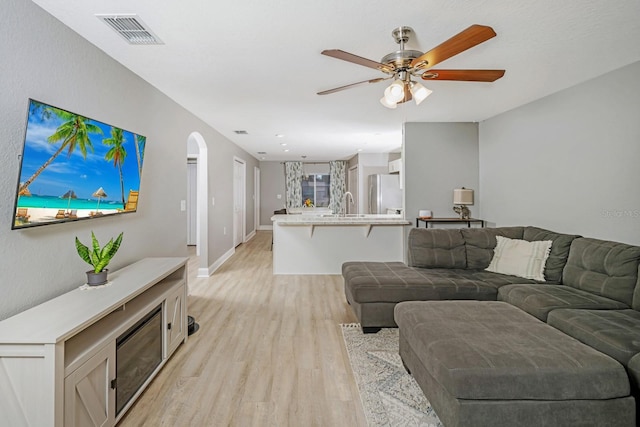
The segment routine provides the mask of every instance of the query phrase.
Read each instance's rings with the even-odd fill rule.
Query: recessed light
[[[285,146],[287,146],[287,143],[280,143],[280,145],[284,147]]]
[[[284,149],[283,152],[288,152],[291,150],[287,149]]]
[[[357,151],[357,152],[361,152],[364,150],[362,148],[358,148]]]
[[[275,136],[279,138],[281,138],[285,136],[284,134],[276,134]]]
[[[260,160],[264,160],[267,158],[265,157],[264,156],[260,158]]]

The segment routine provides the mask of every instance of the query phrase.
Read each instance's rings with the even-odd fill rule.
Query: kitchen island
[[[271,219],[273,223],[273,274],[341,274],[342,263],[348,261],[404,261],[404,227],[412,224],[398,215],[274,215]]]

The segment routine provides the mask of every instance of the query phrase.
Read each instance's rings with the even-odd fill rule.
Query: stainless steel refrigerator
[[[377,174],[375,175],[369,175],[368,180],[369,213],[374,214],[387,214],[389,209],[397,210],[402,208],[402,192],[400,188],[399,175],[389,175]]]

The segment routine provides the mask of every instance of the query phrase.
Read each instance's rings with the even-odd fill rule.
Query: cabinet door
[[[111,426],[115,421],[115,389],[111,389],[111,382],[115,377],[115,341],[107,345],[98,353],[65,378],[64,419],[65,427]]]
[[[166,324],[166,358],[170,357],[171,355],[184,339],[187,334],[186,294],[185,294],[186,286],[183,284],[169,294],[165,302]]]

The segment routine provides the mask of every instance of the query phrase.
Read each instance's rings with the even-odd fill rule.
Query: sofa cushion
[[[640,387],[640,354],[638,354],[633,357],[630,360],[627,367],[629,374],[631,383],[637,391]]]
[[[410,230],[408,241],[408,265],[413,267],[430,268],[466,268],[466,257],[465,242],[459,229],[436,229],[414,228]]]
[[[567,263],[563,272],[562,282],[566,285],[621,302],[629,306],[632,304],[634,290],[638,280],[638,267],[640,263],[640,247],[619,243],[588,238],[578,238],[572,242]]]
[[[544,273],[546,281],[556,282],[560,282],[562,277],[562,272],[566,264],[568,257],[570,248],[572,241],[581,236],[557,233],[547,230],[529,226],[524,228],[523,239],[529,241],[537,241],[552,240],[552,244],[551,251],[545,265],[545,269]]]
[[[499,228],[467,228],[459,229],[466,243],[467,269],[484,270],[489,266],[490,262],[493,257],[494,249],[497,243],[496,236],[501,236],[516,239],[522,239],[524,227],[503,227]]]
[[[639,265],[638,278],[634,291],[633,298],[632,308],[636,310],[640,311],[640,267]],[[639,405],[640,407],[640,403],[639,401]],[[640,418],[640,413],[639,416]]]
[[[348,300],[363,303],[388,302],[397,302],[415,300],[469,299],[484,300],[496,300],[498,287],[514,283],[536,283],[532,280],[483,271],[462,269],[424,269],[409,267],[400,262],[347,262],[342,265],[345,288]]]
[[[494,250],[494,255],[489,265],[486,270],[492,272],[517,276],[540,281],[545,281],[544,273],[545,263],[550,253],[552,240],[528,242],[520,239],[511,239],[500,236],[496,236],[497,244]]]
[[[640,312],[633,310],[590,310],[561,309],[550,312],[548,318],[547,323],[597,350],[607,354],[626,366],[631,358],[640,352]]]
[[[550,311],[563,308],[590,309],[625,309],[629,308],[627,305],[618,301],[600,296],[578,289],[563,285],[538,284],[526,285],[514,284],[501,287],[498,292],[498,300],[507,302],[519,308],[543,321],[547,321],[547,316]]]
[[[404,302],[395,306],[395,318],[403,338],[410,346],[428,372],[452,396],[459,399],[542,400],[601,399],[623,397],[629,395],[629,382],[624,368],[616,361],[506,303],[471,301],[434,301],[430,302]]]

